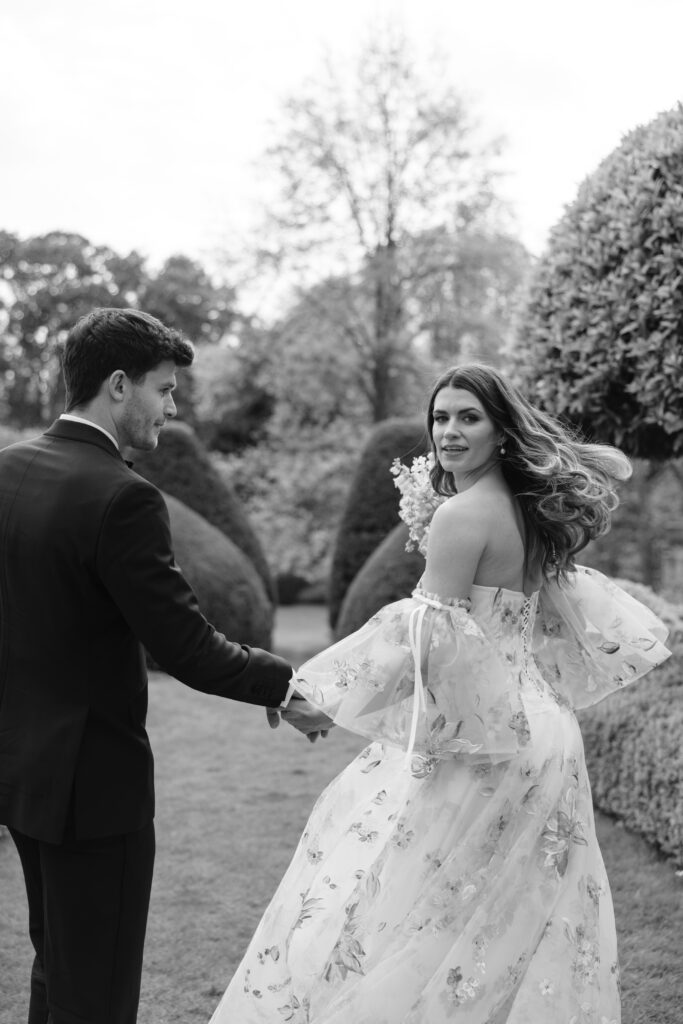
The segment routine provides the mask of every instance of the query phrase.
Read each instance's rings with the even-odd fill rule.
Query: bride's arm
[[[487,535],[486,525],[477,504],[457,495],[440,506],[435,512],[430,525],[426,558],[426,568],[421,585],[426,593],[438,594],[443,599],[465,599],[469,597],[479,563],[486,547]]]

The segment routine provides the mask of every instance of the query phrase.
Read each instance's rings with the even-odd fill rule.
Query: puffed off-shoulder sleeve
[[[666,660],[671,652],[663,645],[669,631],[653,612],[596,570],[578,566],[567,580],[546,582],[541,589],[532,642],[533,655],[541,673],[563,702],[576,709],[592,705],[610,693],[639,678]]]
[[[524,712],[507,665],[464,607],[415,596],[386,606],[356,632],[305,663],[297,672],[297,689],[338,724],[355,733],[405,748],[413,775],[428,775],[440,759],[458,757],[473,763],[505,761],[515,755],[527,732]]]

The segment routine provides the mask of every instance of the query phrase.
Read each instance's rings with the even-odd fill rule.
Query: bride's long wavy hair
[[[476,396],[504,439],[505,454],[498,456],[504,477],[519,502],[526,529],[526,567],[539,567],[546,578],[566,575],[574,566],[574,556],[592,540],[609,530],[611,515],[618,503],[616,484],[629,478],[632,472],[630,461],[622,452],[611,446],[584,442],[558,421],[530,404],[517,389],[495,369],[483,364],[474,363],[449,368],[438,379],[432,391],[428,409],[428,431],[436,463],[431,472],[432,485],[437,493],[448,496],[456,493],[454,476],[439,465],[433,439],[434,405],[437,394],[445,387],[461,388]]]

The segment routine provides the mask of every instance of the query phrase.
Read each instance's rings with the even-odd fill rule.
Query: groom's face
[[[152,450],[156,448],[160,431],[166,421],[176,415],[176,408],[172,394],[176,385],[175,364],[168,359],[148,372],[139,382],[127,381],[126,397],[118,426],[119,444],[142,450]]]

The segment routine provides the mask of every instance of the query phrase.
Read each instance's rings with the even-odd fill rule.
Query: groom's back
[[[151,815],[151,756],[144,726],[147,702],[146,677],[140,645],[97,573],[102,530],[110,504],[124,488],[151,487],[131,472],[107,439],[89,441],[86,434],[78,438],[47,434],[0,451],[0,820],[31,836],[55,842],[62,834],[67,807],[73,793],[88,831],[105,834],[118,813],[136,828]],[[129,790],[138,792],[131,802]]]

